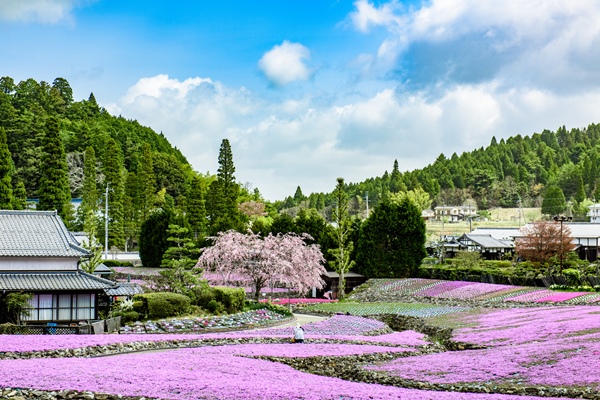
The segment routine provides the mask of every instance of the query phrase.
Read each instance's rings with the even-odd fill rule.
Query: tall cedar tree
[[[338,298],[343,298],[345,295],[345,274],[351,269],[355,262],[349,258],[353,250],[353,243],[348,240],[350,225],[350,220],[348,212],[348,198],[344,186],[344,179],[340,177],[337,180],[337,184],[333,193],[333,198],[335,202],[332,214],[332,219],[335,226],[334,231],[334,235],[337,248],[329,250],[334,257],[334,261],[330,263],[339,275],[338,286]]]
[[[85,151],[84,156],[84,172],[82,194],[82,201],[78,211],[83,223],[83,228],[85,232],[96,232],[97,218],[97,213],[99,206],[99,195],[97,186],[96,159],[94,147],[88,146]]]
[[[124,225],[125,243],[126,249],[132,248],[135,244],[139,235],[139,227],[141,226],[140,209],[140,191],[141,189],[138,180],[138,176],[133,172],[128,172],[125,185],[124,194],[123,210],[124,216]]]
[[[27,208],[27,198],[26,189],[24,183],[19,179],[13,189],[13,203],[12,208],[15,210],[23,210]]]
[[[566,202],[564,194],[561,188],[557,186],[550,186],[547,190],[543,200],[541,210],[542,214],[555,215],[560,214],[564,212],[566,208]]]
[[[520,232],[521,236],[516,239],[515,244],[516,252],[522,259],[543,264],[547,263],[552,257],[564,258],[564,254],[574,250],[575,246],[572,241],[571,231],[567,223],[561,225],[559,222],[539,221],[525,226]]]
[[[169,242],[167,241],[169,224],[173,216],[172,212],[166,209],[158,209],[150,213],[149,217],[141,224],[139,243],[139,248],[140,258],[144,267],[151,267],[156,268],[161,266],[163,255],[169,246]]]
[[[67,226],[68,228],[73,220],[73,210],[71,204],[71,195],[68,174],[68,168],[64,148],[59,133],[59,120],[55,117],[50,117],[47,122],[46,127],[46,135],[44,141],[43,165],[38,194],[39,201],[37,205],[37,210],[56,210]]]
[[[389,189],[391,193],[397,193],[402,191],[406,191],[406,186],[402,180],[402,175],[399,169],[398,161],[395,159],[393,166],[392,172],[390,178]]]
[[[425,244],[426,236],[426,227],[419,209],[409,199],[404,198],[398,204],[384,199],[374,208],[372,213],[362,226],[356,255],[357,271],[370,278],[398,278],[415,277],[417,270],[426,254]]]
[[[194,176],[191,182],[189,192],[187,198],[187,218],[192,236],[195,240],[202,237],[206,234],[206,227],[207,223],[206,216],[206,212],[202,179],[198,176]]]
[[[124,189],[123,175],[122,174],[123,164],[120,147],[114,139],[110,138],[107,144],[103,166],[105,178],[105,182],[109,187],[108,203],[109,231],[108,237],[109,241],[109,247],[114,246],[119,248],[123,248],[125,243],[124,226],[124,213],[123,209]]]
[[[208,209],[210,224],[210,232],[212,235],[232,229],[240,231],[243,230],[244,226],[242,215],[238,208],[237,198],[239,193],[239,186],[235,180],[234,174],[235,170],[231,148],[228,139],[223,139],[220,149],[218,159],[219,167],[217,171],[217,179],[211,183],[209,193],[210,198],[208,204]]]
[[[156,194],[156,179],[154,173],[152,149],[148,143],[144,143],[142,147],[142,156],[137,167],[138,171],[137,172],[138,181],[140,190],[139,207],[140,205],[141,220],[143,221],[147,219],[151,210],[154,205],[154,198]]]
[[[12,209],[13,202],[12,183],[12,179],[11,175],[12,169],[12,163],[11,154],[8,148],[6,132],[3,127],[0,127],[0,209],[8,210]]]

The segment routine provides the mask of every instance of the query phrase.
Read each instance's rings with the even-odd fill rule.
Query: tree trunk
[[[339,273],[338,290],[338,294],[337,298],[340,299],[342,299],[345,295],[345,278],[343,268]]]

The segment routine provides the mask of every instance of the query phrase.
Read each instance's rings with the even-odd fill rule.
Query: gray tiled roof
[[[77,290],[99,290],[108,289],[116,286],[116,283],[84,272],[67,271],[69,272],[10,273],[0,273],[0,290],[46,291]]]
[[[103,263],[97,265],[94,271],[94,274],[102,274],[111,273],[114,271]]]
[[[0,215],[0,257],[71,257],[84,257],[89,255],[89,251],[81,247],[66,227],[56,211],[34,211],[30,210],[14,211],[1,210]]]
[[[491,235],[482,235],[466,234],[463,236],[474,242],[483,248],[510,248],[513,247],[505,243],[492,237]]]
[[[137,283],[117,283],[116,287],[108,289],[105,289],[105,293],[110,296],[132,296],[136,294],[140,294],[144,292],[143,288]]]

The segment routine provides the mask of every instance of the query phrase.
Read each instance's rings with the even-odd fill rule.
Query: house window
[[[71,300],[72,294],[59,294],[58,297],[58,315],[57,320],[71,320]]]
[[[73,296],[76,301],[74,307],[75,314],[77,319],[90,319],[94,318],[95,302],[95,294],[78,294]]]
[[[29,316],[25,316],[22,320],[35,321],[69,321],[89,319],[95,318],[95,311],[96,295],[93,293],[85,294],[35,294],[30,302],[31,307]]]
[[[31,308],[29,311],[29,315],[23,316],[23,320],[53,320],[53,294],[36,294],[30,301]]]

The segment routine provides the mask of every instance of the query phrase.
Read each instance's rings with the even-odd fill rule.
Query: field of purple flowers
[[[370,286],[368,292],[375,295],[397,294],[425,298],[433,298],[459,300],[484,300],[491,303],[496,302],[529,302],[548,303],[591,304],[600,302],[600,292],[567,292],[553,291],[542,288],[460,281],[450,281],[431,279],[412,278],[408,279],[373,279],[369,281]]]
[[[162,332],[161,334],[145,333],[58,336],[46,335],[0,335],[0,397],[3,388],[29,388],[48,392],[65,390],[122,395],[130,398],[165,399],[303,399],[414,399],[517,400],[587,398],[600,400],[600,310],[597,293],[556,292],[538,288],[418,279],[376,280],[369,290],[381,295],[399,293],[409,296],[441,299],[539,303],[544,305],[522,308],[480,308],[472,303],[467,307],[450,307],[416,303],[392,305],[344,302],[321,306],[345,306],[365,315],[375,309],[421,322],[407,330],[394,332],[383,322],[363,316],[336,314],[325,320],[304,325],[305,344],[290,343],[292,327],[264,327],[260,322],[278,318],[265,311],[229,316],[223,324],[247,330],[210,332],[208,319],[150,321],[141,332]],[[443,322],[442,318],[452,319],[450,339],[439,336],[428,328]]]
[[[586,390],[597,396],[600,383],[598,355],[600,351],[600,309],[592,306],[521,308],[483,311],[477,314],[456,314],[464,327],[454,331],[453,340],[478,346],[475,350],[425,352],[430,344],[424,334],[413,331],[387,333],[386,325],[379,321],[351,315],[336,315],[324,321],[304,325],[306,340],[304,344],[288,343],[293,331],[290,327],[206,334],[27,336],[0,335],[0,388],[33,388],[46,391],[72,390],[166,399],[505,399],[523,400],[542,398],[537,396],[507,394],[506,387],[542,387],[549,393],[565,388],[564,397],[545,394],[544,398],[569,398]],[[429,385],[436,390],[349,381],[307,373],[268,359],[273,357],[294,360],[324,357],[342,357],[387,354],[393,359],[361,366],[363,370],[386,376]],[[48,350],[108,346],[152,341],[174,341],[195,343],[188,348],[97,357],[62,357],[11,359],[4,357]],[[464,389],[471,386],[481,393],[472,393]],[[260,341],[267,338],[280,340],[267,343]]]

